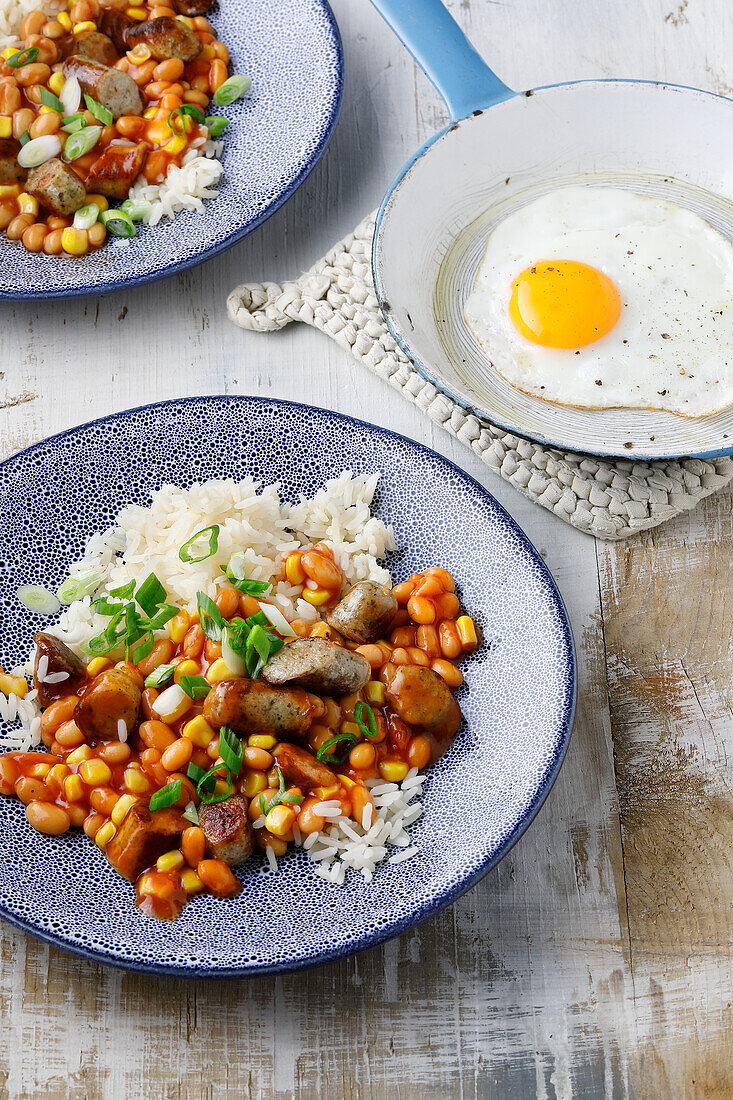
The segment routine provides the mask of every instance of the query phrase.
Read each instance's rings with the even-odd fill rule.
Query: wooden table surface
[[[437,96],[366,0],[334,0],[346,51],[347,79],[343,113],[328,155],[292,201],[251,238],[207,265],[161,284],[92,301],[0,306],[0,448],[3,457],[53,432],[108,412],[171,396],[228,392],[287,397],[356,414],[412,436],[458,462],[500,499],[545,556],[568,606],[578,648],[581,682],[577,725],[564,769],[535,823],[497,870],[451,908],[397,940],[341,963],[283,978],[223,983],[165,980],[94,966],[0,925],[0,1098],[250,1097],[254,1100],[544,1098],[721,1098],[733,1096],[733,813],[730,760],[733,743],[731,676],[731,492],[720,493],[673,523],[619,545],[595,542],[522,498],[331,342],[300,325],[270,337],[242,333],[225,316],[226,293],[240,280],[284,279],[303,270],[374,207],[402,162],[446,117]],[[451,10],[506,82],[517,88],[581,77],[640,76],[733,93],[731,0],[452,0]]]

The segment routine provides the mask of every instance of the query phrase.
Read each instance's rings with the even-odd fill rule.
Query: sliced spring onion
[[[244,748],[243,742],[239,739],[234,731],[224,725],[220,731],[218,746],[218,751],[225,765],[234,777],[238,776],[242,768]]]
[[[148,616],[153,616],[161,604],[165,602],[167,594],[165,589],[153,571],[138,588],[135,597],[137,603]]]
[[[86,119],[83,113],[71,114],[63,118],[61,129],[70,134],[72,134],[84,129],[87,125]]]
[[[223,622],[220,611],[212,599],[202,592],[198,592],[198,608],[201,627],[206,637],[216,643],[222,642]]]
[[[93,601],[93,607],[95,612],[100,615],[109,616],[115,615],[119,611],[124,611],[124,605],[118,601],[112,600],[105,596],[97,599]]]
[[[94,570],[87,570],[75,576],[67,578],[57,590],[57,596],[62,603],[69,604],[86,596],[94,593],[101,583],[101,574]]]
[[[40,615],[51,615],[57,613],[60,609],[60,603],[57,597],[43,586],[29,584],[20,586],[16,592],[18,599],[26,609]]]
[[[31,139],[27,129],[23,134],[20,135],[19,141],[21,146],[25,146]]]
[[[304,801],[304,796],[296,795],[286,792],[284,776],[279,766],[275,765],[279,780],[279,790],[268,803],[265,801],[264,794],[260,794],[259,799],[260,809],[265,816],[277,805],[281,803],[286,803],[298,805]]]
[[[267,618],[276,631],[284,637],[294,638],[297,636],[294,630],[281,611],[274,604],[264,603],[260,603],[260,607],[261,611]]]
[[[39,92],[41,103],[63,116],[66,112],[63,104],[59,97],[45,87],[41,86]]]
[[[87,126],[71,134],[67,140],[64,147],[64,156],[67,161],[73,161],[86,154],[94,147],[102,133],[102,126]]]
[[[203,676],[197,675],[181,676],[180,685],[182,689],[189,698],[195,701],[203,699],[207,696],[212,686]]]
[[[108,126],[112,124],[114,120],[113,112],[89,95],[85,93],[84,98],[87,108],[93,116],[99,120],[104,125]]]
[[[210,138],[215,138],[219,137],[229,125],[229,120],[222,116],[211,115],[213,116],[207,116],[204,120],[204,124],[208,129]]]
[[[227,567],[226,573],[228,581],[241,592],[251,595],[256,596],[262,595],[268,592],[272,586],[270,582],[264,582],[247,579],[239,579],[229,574],[229,567]]]
[[[222,650],[222,657],[228,669],[236,676],[244,676],[246,673],[246,665],[243,656],[233,648],[230,639],[236,639],[237,635],[228,626],[223,632],[221,644]]]
[[[154,645],[154,639],[152,634],[149,634],[145,640],[132,651],[132,660],[134,664],[137,664],[148,656],[152,652]]]
[[[245,556],[243,551],[238,551],[232,554],[224,571],[227,577],[231,581],[245,579]]]
[[[86,230],[92,227],[98,220],[100,212],[99,206],[95,203],[91,203],[76,211],[74,216],[73,227],[76,229],[82,229]]]
[[[158,688],[164,686],[173,677],[175,670],[175,666],[171,664],[165,664],[160,666],[151,673],[145,678],[144,685],[147,688]]]
[[[231,771],[223,764],[218,764],[213,767],[200,778],[197,783],[197,793],[202,803],[207,804],[214,804],[225,800],[231,796],[233,788]],[[217,795],[213,793],[217,778],[222,778],[220,774],[223,768],[226,772],[226,775],[228,787],[227,791],[221,794]],[[189,770],[193,766],[189,764]],[[214,787],[211,782],[213,778]]]
[[[378,732],[374,712],[371,705],[358,701],[354,709],[354,718],[361,731],[363,736],[370,739],[376,737]]]
[[[79,110],[81,102],[81,87],[78,78],[73,75],[66,79],[59,95],[59,99],[63,106],[64,122],[68,122],[68,116],[74,116]]]
[[[14,69],[22,67],[35,61],[39,54],[39,48],[34,46],[21,50],[5,60],[5,62],[9,67]]]
[[[179,779],[174,782],[169,783],[164,787],[155,792],[150,799],[149,807],[151,811],[156,811],[172,805],[180,798],[181,792],[181,780]]]
[[[187,777],[197,784],[206,778],[207,782],[205,788],[208,792],[213,791],[216,781],[215,776],[200,767],[191,761],[188,765],[186,773]]]
[[[196,826],[200,826],[200,819],[195,805],[193,801],[190,801],[187,805],[183,812],[182,816],[191,823]]]
[[[221,107],[229,105],[242,96],[251,88],[251,77],[240,75],[234,75],[226,80],[217,90],[213,98],[216,105]]]
[[[174,683],[167,687],[157,698],[153,703],[151,708],[157,717],[165,721],[177,712],[181,705],[184,701],[188,702],[188,697],[180,686]]]
[[[271,644],[268,635],[260,624],[253,626],[247,639],[245,654],[245,662],[248,675],[255,680],[267,661],[271,651]]]
[[[182,545],[178,552],[179,559],[185,563],[197,563],[205,560],[212,556],[218,550],[218,539],[220,528],[219,524],[214,524],[197,532]],[[208,539],[203,538],[208,535]]]
[[[150,618],[147,625],[148,629],[155,630],[161,629],[174,617],[179,613],[179,608],[173,605],[163,604],[156,612],[154,616]]]
[[[34,168],[59,155],[63,146],[57,134],[48,134],[31,139],[22,147],[17,157],[18,164],[24,168]]]
[[[111,234],[124,238],[129,238],[135,236],[137,231],[133,222],[128,215],[120,209],[109,209],[101,213],[100,219]]]
[[[185,116],[192,116],[198,124],[203,124],[205,116],[199,107],[193,104],[184,104],[179,107],[171,111],[168,117],[168,125],[171,130],[179,136],[183,136],[187,132]]]
[[[119,211],[123,212],[134,222],[142,221],[145,217],[152,209],[152,204],[146,200],[140,199],[126,199],[119,208]]]
[[[122,599],[131,599],[134,593],[135,587],[135,581],[130,581],[129,583],[109,591],[110,596]]]
[[[353,734],[345,733],[339,733],[322,745],[318,750],[316,755],[318,759],[326,763],[340,764],[344,763],[352,746],[357,743],[357,739]],[[340,756],[333,754],[329,754],[329,750],[342,741],[347,741],[346,752]]]

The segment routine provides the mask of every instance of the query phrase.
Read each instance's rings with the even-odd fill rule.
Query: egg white
[[[551,402],[587,408],[619,407],[661,409],[691,418],[711,414],[733,405],[733,245],[697,215],[673,203],[614,188],[574,186],[551,192],[506,217],[491,233],[473,291],[464,307],[465,320],[498,373],[517,389]],[[513,325],[508,310],[513,279],[535,262],[556,259],[575,260],[594,266],[612,279],[623,298],[622,314],[614,328],[600,340],[575,350],[544,347],[526,339]]]

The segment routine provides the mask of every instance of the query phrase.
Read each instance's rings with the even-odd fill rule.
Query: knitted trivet
[[[228,310],[236,325],[261,333],[280,329],[296,320],[320,329],[425,412],[433,420],[475,452],[491,468],[523,494],[582,531],[604,539],[622,539],[659,524],[688,509],[733,479],[733,458],[668,462],[603,461],[525,441],[468,412],[423,379],[397,346],[380,313],[372,282],[371,249],[376,218],[374,213],[296,282],[240,285],[229,295]]]

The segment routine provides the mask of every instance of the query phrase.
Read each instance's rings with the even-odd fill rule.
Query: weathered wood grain
[[[2,925],[0,935],[0,1099],[109,1100],[127,1096],[322,1100],[530,1100],[719,1097],[731,1096],[730,791],[730,496],[714,497],[692,515],[621,547],[597,546],[495,479],[480,462],[319,334],[295,326],[267,339],[237,330],[225,319],[225,293],[240,280],[283,279],[306,267],[374,207],[405,158],[446,119],[437,95],[365,0],[334,0],[347,55],[347,88],[342,118],[328,155],[292,201],[253,236],[207,265],[161,284],[89,302],[0,305],[0,449],[3,455],[81,420],[148,401],[187,394],[237,392],[288,397],[353,413],[411,435],[451,457],[489,488],[526,529],[557,578],[573,623],[582,675],[578,723],[563,772],[532,828],[493,874],[451,908],[402,938],[351,960],[294,976],[240,984],[164,981],[87,964]],[[732,10],[727,0],[646,0],[611,6],[600,0],[451,0],[449,5],[505,81],[518,88],[584,76],[637,75],[731,91]]]

